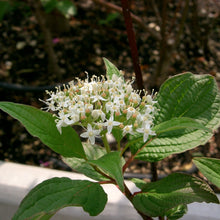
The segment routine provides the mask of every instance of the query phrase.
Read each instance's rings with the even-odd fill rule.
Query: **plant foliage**
[[[92,216],[98,215],[104,208],[107,201],[107,195],[99,184],[85,180],[72,180],[68,178],[57,178],[57,177],[45,181],[33,188],[22,201],[18,210],[14,215],[13,220],[36,219],[49,219],[61,208],[68,206],[79,206],[83,207],[84,211],[88,212]],[[94,202],[94,198],[96,198],[96,202]]]
[[[174,173],[158,181],[148,183],[139,179],[132,180],[140,190],[133,193],[128,188],[124,179],[124,173],[135,158],[146,161],[154,162],[174,154],[184,152],[208,141],[212,135],[212,131],[217,129],[220,124],[220,96],[214,77],[207,75],[195,75],[191,73],[185,73],[169,78],[161,87],[156,98],[146,93],[142,98],[137,91],[132,89],[131,82],[125,82],[119,70],[108,60],[104,58],[106,69],[107,81],[103,76],[101,80],[94,75],[91,81],[87,80],[83,81],[78,79],[77,84],[71,82],[62,92],[60,87],[56,92],[47,92],[51,97],[44,102],[48,105],[47,109],[58,112],[55,117],[52,113],[42,111],[30,106],[8,102],[0,102],[0,108],[22,123],[30,134],[39,138],[43,143],[62,156],[63,161],[75,170],[95,180],[95,182],[84,180],[73,180],[66,178],[52,178],[41,183],[32,189],[23,200],[12,220],[37,219],[48,220],[60,209],[67,206],[80,206],[93,217],[102,212],[107,201],[107,196],[100,184],[115,184],[121,192],[130,200],[134,207],[144,219],[152,219],[158,216],[162,219],[165,215],[168,219],[175,220],[182,217],[187,211],[187,204],[194,202],[220,203],[218,198],[206,182],[198,178],[186,174]],[[220,160],[202,157],[193,159],[195,164],[209,181],[220,187]],[[82,143],[78,135],[70,125],[80,125],[87,130],[79,136],[88,138],[88,142]],[[117,142],[116,150],[112,150],[107,141],[106,133],[112,133]],[[123,155],[130,146],[132,155],[125,161]],[[101,138],[103,147],[95,144],[96,138]],[[126,136],[130,137],[128,143],[122,145],[121,142],[125,140]],[[56,1],[49,1],[47,7],[51,8]]]
[[[220,124],[220,98],[217,85],[213,77],[208,75],[195,75],[191,73],[185,73],[170,78],[161,86],[156,99],[158,103],[156,105],[159,110],[156,114],[154,122],[156,130],[163,128],[163,132],[159,130],[157,137],[142,150],[135,158],[148,161],[158,161],[170,155],[183,152],[205,143],[212,135],[210,129],[214,130],[218,128]],[[133,154],[145,144],[141,140],[131,146]],[[139,140],[139,135],[130,137],[130,139],[133,143],[135,139]]]

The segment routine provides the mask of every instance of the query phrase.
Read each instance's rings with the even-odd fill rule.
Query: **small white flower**
[[[112,77],[112,81],[115,82],[119,80],[121,78],[115,74],[113,74]]]
[[[110,134],[113,128],[113,126],[117,126],[121,124],[120,122],[116,121],[114,121],[113,115],[108,119],[110,120],[106,120],[108,121],[104,123],[103,126],[107,126],[107,130],[109,134]]]
[[[106,116],[105,115],[105,114],[102,110],[98,109],[96,109],[92,111],[92,116],[96,121],[100,116],[102,120],[103,121],[104,121]]]
[[[93,101],[93,103],[99,101],[99,100],[104,101],[105,101],[107,100],[103,98],[103,97],[99,95],[95,95],[90,97],[92,98],[90,99],[93,99],[92,103]]]
[[[86,100],[89,100],[89,96],[87,94],[83,94],[81,95],[77,95],[76,99],[78,100],[76,101],[83,102]]]
[[[87,110],[92,111],[93,109],[93,105],[91,104],[85,104],[85,109],[89,109]]]
[[[94,124],[97,126],[98,130],[100,130],[100,133],[103,129],[103,123],[101,123],[99,122]]]
[[[92,91],[90,91],[95,93],[99,91],[100,87],[100,85],[96,82],[95,81],[90,83],[92,86]]]
[[[117,95],[113,95],[113,101],[115,105],[120,106],[120,109],[123,109],[125,105],[124,96],[124,94],[115,94]]]
[[[156,135],[156,133],[155,132],[151,130],[150,126],[151,126],[150,122],[149,124],[146,124],[145,127],[139,128],[135,131],[138,131],[136,132],[143,133],[143,140],[145,143],[148,139],[149,135]]]
[[[146,98],[147,103],[152,104],[158,103],[156,102],[158,101],[153,101],[152,95],[147,95]]]
[[[113,103],[112,102],[108,102],[105,104],[106,112],[107,114],[111,109],[113,105]]]
[[[98,130],[93,130],[92,126],[89,124],[87,126],[87,131],[81,134],[80,136],[84,138],[88,138],[92,145],[94,145],[95,141],[95,137],[100,134],[100,131]]]
[[[82,116],[85,116],[85,108],[83,107],[81,107],[77,109],[78,114]]]
[[[84,102],[82,101],[77,101],[77,103],[73,106],[77,109],[80,108],[84,108]]]
[[[78,113],[77,114],[79,113],[77,111],[78,107],[76,105],[72,104],[70,104],[68,108],[68,111],[72,114]]]
[[[73,124],[79,121],[80,118],[78,114],[72,114],[71,113],[70,118],[73,123],[71,124]]]
[[[66,108],[70,105],[69,104],[71,101],[69,97],[65,97],[65,99],[63,101],[62,107],[65,108]]]
[[[74,121],[70,119],[69,120],[70,116],[69,114],[62,113],[64,112],[59,112],[59,119],[56,120],[56,126],[58,130],[60,133],[60,134],[62,133],[62,129],[60,128],[65,127],[67,127],[65,126],[71,125],[75,123],[75,121]]]
[[[123,136],[129,133],[132,134],[134,134],[132,127],[132,125],[126,125],[123,129]]]
[[[136,93],[134,92],[133,91],[130,95],[129,100],[132,100],[132,102],[137,103],[139,103],[141,100],[140,96]]]
[[[118,105],[119,105],[121,110],[123,110],[126,105],[124,101],[125,100],[119,100],[117,104]]]
[[[85,82],[83,87],[81,89],[80,87],[81,93],[82,94],[87,94],[87,92],[92,92],[93,88],[91,83],[87,83]]]
[[[50,94],[50,98],[46,99],[46,101],[56,101],[58,98],[59,97],[55,94],[53,93],[55,92],[51,92]]]
[[[147,105],[145,106],[146,108],[145,112],[148,113],[154,112],[154,107],[151,105]]]
[[[115,87],[120,89],[122,86],[122,84],[121,80],[118,80],[114,82],[114,85]]]
[[[42,109],[47,111],[52,110],[53,111],[57,111],[58,109],[56,105],[56,102],[52,100],[50,101],[52,102],[48,102],[40,99],[40,101],[42,101],[45,105],[46,103],[47,107],[43,107]]]
[[[136,111],[133,107],[129,107],[127,110],[127,117],[126,115],[127,121]]]
[[[103,87],[107,89],[112,87],[113,85],[113,81],[111,80],[107,80],[106,82],[105,80]]]
[[[114,113],[115,112],[120,112],[120,106],[116,104],[113,104],[110,109],[110,111],[113,115]]]
[[[141,123],[145,125],[146,124],[151,123],[152,119],[152,116],[148,113],[144,113],[146,114],[139,114],[137,117],[137,118],[138,123]]]
[[[55,120],[56,124],[56,126],[60,134],[62,134],[62,127],[66,127],[68,125],[62,120]]]
[[[128,84],[125,89],[127,94],[131,93],[133,90],[132,86],[129,84]]]
[[[117,94],[113,94],[113,101],[114,103],[118,103],[120,100],[124,100],[124,94],[119,94],[121,93]]]
[[[115,95],[118,93],[118,89],[114,87],[110,88],[108,89],[110,90],[108,90],[111,97],[111,100],[113,100]]]

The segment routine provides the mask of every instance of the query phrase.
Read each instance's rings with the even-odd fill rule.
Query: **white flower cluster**
[[[51,96],[45,102],[47,105],[47,111],[51,110],[58,113],[56,115],[57,119],[55,120],[57,128],[61,134],[62,128],[71,125],[80,125],[87,128],[85,132],[81,134],[81,137],[90,139],[91,144],[95,144],[95,136],[101,136],[107,133],[111,133],[113,128],[116,127],[120,128],[124,137],[127,133],[132,134],[136,132],[143,134],[143,141],[146,142],[149,135],[155,135],[155,133],[152,129],[152,121],[155,110],[154,103],[157,101],[153,101],[152,96],[145,94],[141,99],[140,92],[135,91],[132,87],[132,81],[125,82],[122,76],[118,76],[114,74],[111,79],[106,79],[104,76],[100,77],[93,76],[90,80],[87,79],[83,81],[77,78],[77,82],[72,81],[62,90],[58,87],[56,92],[46,92]]]

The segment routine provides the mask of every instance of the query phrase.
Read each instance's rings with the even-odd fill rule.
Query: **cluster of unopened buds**
[[[62,134],[62,127],[74,125],[79,125],[86,129],[80,136],[84,138],[88,138],[92,145],[95,143],[95,137],[102,137],[106,135],[106,133],[111,134],[113,130],[117,128],[122,137],[128,134],[133,134],[137,132],[143,134],[143,141],[146,142],[150,136],[156,135],[152,128],[155,109],[154,104],[156,103],[151,95],[147,95],[146,91],[141,92],[144,92],[143,96],[140,95],[141,91],[137,91],[132,88],[133,81],[125,82],[123,76],[114,75],[110,78],[92,76],[90,81],[88,77],[85,81],[76,78],[76,81],[72,81],[61,90],[61,88],[57,88],[56,92],[48,91],[47,92],[50,96],[45,102],[47,105],[46,110],[56,112],[56,118],[55,120],[58,131]]]

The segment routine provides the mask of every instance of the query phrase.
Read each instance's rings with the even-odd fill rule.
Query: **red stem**
[[[105,180],[107,181],[99,181],[100,186],[102,184],[114,184],[116,183],[110,180],[109,181]]]
[[[141,69],[139,63],[138,52],[136,43],[135,34],[133,28],[131,16],[129,8],[129,5],[127,0],[121,0],[121,1],[123,12],[124,19],[127,33],[129,44],[131,51],[132,60],[136,77],[137,85],[139,90],[144,90],[143,81]]]
[[[123,168],[123,174],[127,168],[134,159],[139,152],[144,148],[152,141],[156,138],[156,136],[152,138],[145,143],[141,148],[137,150],[137,152],[130,157],[124,165]]]

